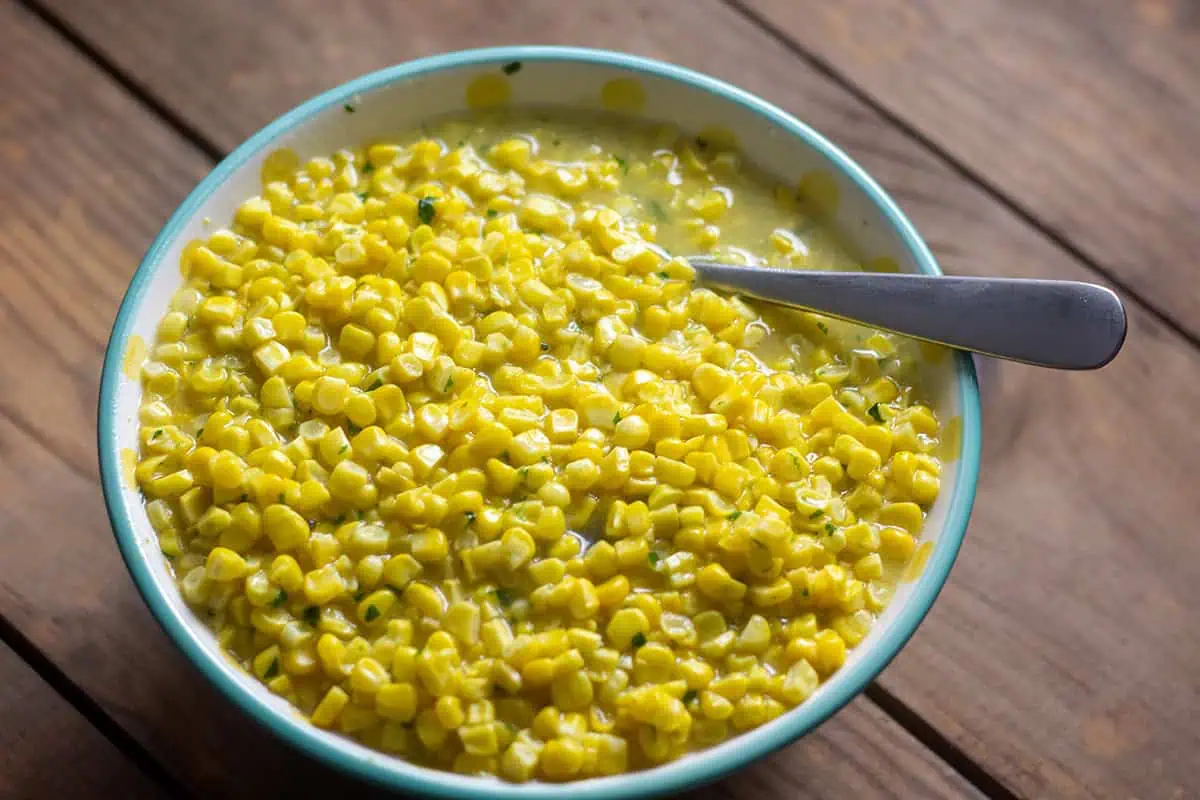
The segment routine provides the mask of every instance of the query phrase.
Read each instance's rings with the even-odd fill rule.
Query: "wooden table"
[[[823,131],[880,179],[920,227],[946,271],[1093,280],[1114,286],[1128,302],[1131,330],[1124,354],[1098,374],[1058,374],[1003,364],[985,388],[985,466],[970,534],[949,584],[914,640],[863,696],[805,740],[694,797],[1044,797],[1179,798],[1200,796],[1200,259],[1200,21],[1192,0],[838,0],[526,0],[260,0],[0,0],[0,594],[0,796],[7,798],[124,797],[343,797],[369,792],[288,750],[231,708],[177,653],[143,607],[116,553],[97,485],[94,420],[101,352],[124,287],[150,238],[197,180],[242,138],[297,101],[362,72],[421,55],[487,43],[550,42],[617,48],[678,62],[728,79],[772,100]]]

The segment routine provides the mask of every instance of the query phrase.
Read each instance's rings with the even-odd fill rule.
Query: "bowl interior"
[[[424,120],[504,100],[511,104],[590,110],[606,109],[673,124],[694,134],[716,126],[733,134],[747,158],[768,173],[793,185],[803,178],[818,187],[840,229],[863,261],[886,257],[904,272],[937,272],[933,258],[902,214],[865,173],[815,132],[762,101],[726,84],[676,67],[617,54],[561,48],[503,48],[435,57],[369,75],[326,93],[285,115],[246,142],[209,175],[171,218],[139,268],[119,313],[105,362],[100,405],[100,447],[105,494],[122,552],[148,604],[172,637],[214,682],[243,708],[296,745],[340,767],[387,785],[444,796],[513,797],[558,796],[562,787],[542,784],[510,785],[414,767],[308,725],[293,709],[223,657],[210,631],[186,608],[168,570],[130,474],[137,443],[137,410],[142,392],[136,377],[140,347],[152,342],[157,322],[182,279],[177,265],[185,243],[228,223],[241,200],[258,193],[262,160],[277,148],[290,147],[304,159],[375,137],[414,130]],[[961,542],[974,494],[979,452],[978,394],[970,359],[956,355],[929,365],[924,386],[948,431],[941,495],[931,510],[918,557],[925,567],[912,573],[867,639],[853,651],[845,666],[806,702],[771,723],[707,751],[656,769],[653,784],[626,775],[572,784],[572,795],[609,798],[662,793],[716,777],[800,736],[850,700],[899,651],[939,591]]]

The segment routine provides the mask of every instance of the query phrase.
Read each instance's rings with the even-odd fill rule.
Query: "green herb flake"
[[[382,377],[377,376],[375,380],[368,389],[368,391],[372,391],[378,389],[382,387],[384,383]]]
[[[742,514],[741,510],[736,510],[728,515],[727,519],[731,521],[737,520]]]
[[[488,209],[486,213],[487,218],[491,219],[497,217],[499,213],[496,209]]]
[[[501,452],[500,457],[501,461],[506,464],[510,464],[510,456],[509,451],[506,450]]]
[[[503,588],[498,588],[494,591],[497,600],[501,606],[506,607],[510,606],[514,599],[511,590]]]
[[[697,699],[698,695],[697,691],[692,689],[687,690],[682,698],[683,705],[689,705]]]
[[[515,61],[505,64],[502,68],[502,72],[506,75],[514,75],[522,69],[523,65],[521,61]]]
[[[868,410],[868,415],[879,423],[883,423],[884,421],[880,409],[880,404],[875,402]]]
[[[836,527],[831,523],[826,523],[824,527],[826,533],[831,535],[836,532]]]
[[[339,454],[344,452],[349,449],[349,445],[344,445],[339,449]]]
[[[648,560],[651,566],[656,566],[660,559],[660,554],[654,551],[650,551],[648,555]]]
[[[364,590],[360,590],[353,595],[353,598],[356,603],[361,601],[365,596],[366,592]]]
[[[155,441],[163,435],[163,429],[159,428],[154,431],[150,438],[151,441]]]
[[[632,644],[635,649],[642,647],[647,643],[647,637],[641,632],[637,632],[632,638]]]
[[[343,109],[345,113],[355,113],[356,109],[353,105],[347,103],[343,105]]]
[[[274,658],[264,674],[263,679],[268,680],[272,679],[278,676],[280,671],[278,658]]]
[[[543,342],[539,345],[542,352],[547,352],[550,350],[550,346],[548,342]]]
[[[284,590],[280,589],[276,596],[270,604],[274,607],[280,607],[288,600],[288,593]]]
[[[817,519],[821,517],[824,513],[822,509],[818,509],[809,514],[809,519]]]
[[[368,193],[364,191],[362,192],[357,192],[356,194],[359,199],[364,202],[368,199]]]
[[[618,410],[618,412],[614,414],[612,421],[614,425],[618,424],[622,418],[621,414]]]
[[[195,437],[198,439],[203,436],[205,428],[203,427],[202,427],[197,430]]]
[[[285,494],[284,492],[280,492],[278,496],[278,503],[281,504],[285,504]]]
[[[436,215],[435,200],[431,197],[423,197],[418,202],[418,216],[422,223],[427,225],[431,225]]]
[[[381,614],[378,608],[373,604],[367,606],[367,608],[364,614],[364,620],[369,623],[378,618]]]
[[[457,145],[456,143],[456,148],[460,149],[464,147],[466,143],[465,140],[458,140]]]
[[[822,333],[826,334],[830,333],[828,327],[822,322],[817,321],[816,326]]]
[[[661,203],[653,199],[649,199],[647,202],[648,207],[652,215],[660,222],[667,222],[669,218],[668,213]]]
[[[375,171],[375,166],[368,162],[363,166],[362,170],[361,170],[363,174],[370,174]]]
[[[454,384],[454,379],[452,375],[446,382],[443,388],[443,392],[448,392],[453,388]]]
[[[670,278],[669,274],[665,271],[660,271],[656,274],[662,279],[665,280],[669,280]]]
[[[476,513],[468,511],[464,515],[465,521],[468,526],[474,523],[476,519]]]
[[[321,611],[319,606],[309,606],[304,609],[302,616],[305,622],[314,628],[319,624]]]
[[[351,436],[356,435],[361,432],[362,428],[361,428],[352,422],[347,422],[347,428]]]

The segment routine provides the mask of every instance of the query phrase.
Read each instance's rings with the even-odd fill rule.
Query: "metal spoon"
[[[1113,291],[1098,285],[1072,281],[789,270],[728,265],[701,258],[689,258],[701,284],[784,306],[804,309],[950,347],[1039,366],[1076,370],[1101,368],[1115,357],[1126,338],[1126,316],[1121,301]]]

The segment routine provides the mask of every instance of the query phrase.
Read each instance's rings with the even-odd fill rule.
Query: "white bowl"
[[[226,225],[241,200],[258,193],[261,162],[273,149],[290,147],[302,157],[323,154],[383,134],[412,130],[425,120],[469,109],[468,96],[496,100],[508,92],[510,104],[590,109],[617,104],[634,116],[672,123],[693,134],[715,125],[732,132],[745,155],[764,171],[793,184],[806,174],[840,197],[833,220],[863,260],[890,258],[901,271],[935,274],[939,271],[927,247],[893,201],[860,167],[815,131],[761,99],[715,79],[668,64],[612,52],[556,47],[507,47],[453,53],[404,64],[359,78],[318,96],[280,117],[231,153],[195,189],[165,225],[136,272],[119,311],[104,359],[99,408],[99,448],[104,495],[120,550],[146,603],[175,643],[228,698],[276,734],[324,762],[386,787],[433,796],[491,799],[561,797],[566,791],[579,800],[645,797],[708,782],[802,736],[851,700],[883,669],[915,631],[945,581],[965,533],[976,487],[980,449],[979,392],[971,359],[959,354],[927,369],[926,386],[958,452],[943,474],[941,495],[930,511],[924,533],[924,568],[915,580],[904,582],[868,637],[851,652],[846,664],[807,701],[768,724],[709,749],[648,771],[563,784],[511,784],[417,767],[312,726],[282,700],[223,656],[210,630],[186,606],[168,569],[127,466],[136,450],[141,389],[135,374],[139,345],[153,341],[156,325],[181,281],[178,263],[184,245],[209,233],[204,220]]]

